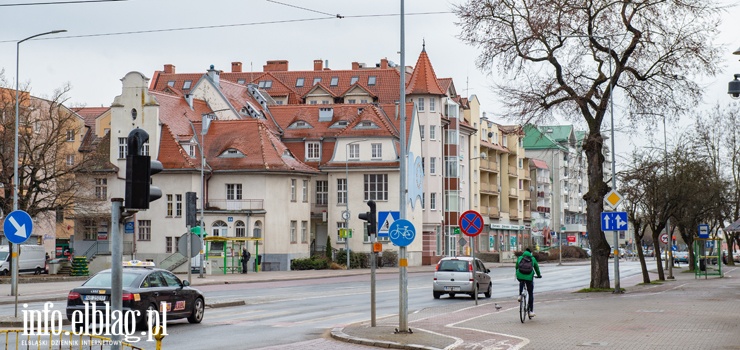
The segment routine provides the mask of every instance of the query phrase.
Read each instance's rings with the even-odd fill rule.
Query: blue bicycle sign
[[[401,219],[393,222],[389,229],[389,238],[391,239],[392,243],[398,246],[403,247],[407,246],[413,242],[416,233],[415,228],[411,222],[405,219]]]

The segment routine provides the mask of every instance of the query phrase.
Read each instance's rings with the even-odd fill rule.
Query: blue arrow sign
[[[601,227],[602,231],[626,231],[628,227],[627,214],[626,212],[601,212]]]
[[[389,231],[389,236],[392,243],[400,247],[404,247],[409,245],[414,240],[416,232],[415,233],[415,228],[411,222],[405,219],[400,219],[394,221],[391,225]]]
[[[21,210],[17,210],[8,214],[5,219],[3,226],[6,238],[11,242],[15,244],[20,244],[26,241],[31,235],[33,227],[33,223],[31,217],[27,212]]]

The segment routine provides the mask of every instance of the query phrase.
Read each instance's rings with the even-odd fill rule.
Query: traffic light
[[[377,227],[376,219],[377,221],[376,203],[371,200],[366,203],[370,207],[370,211],[365,213],[359,213],[358,218],[367,222],[367,229],[368,235],[376,235],[377,231],[376,225]]]
[[[197,214],[197,197],[195,192],[185,192],[186,206],[186,226],[194,227],[194,226],[198,225],[198,221],[196,216]]]
[[[128,153],[126,163],[125,208],[130,209],[149,209],[149,202],[162,198],[162,191],[157,187],[151,185],[151,176],[164,170],[161,162],[155,160],[151,160],[150,156],[141,155],[144,143],[148,141],[149,137],[148,133],[142,129],[136,128],[129,133],[128,138]]]

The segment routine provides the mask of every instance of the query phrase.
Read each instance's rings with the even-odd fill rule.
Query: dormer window
[[[300,120],[295,122],[288,127],[290,129],[308,129],[313,127],[308,123],[305,121]]]
[[[313,81],[313,85],[315,85],[321,82],[322,78],[320,77],[315,77]]]
[[[192,82],[191,80],[186,80],[183,84],[183,89],[187,89],[186,90],[191,88]]]
[[[351,77],[350,85],[352,85],[356,83],[359,79],[359,77],[358,76],[355,76]]]
[[[175,81],[173,80],[169,81],[167,83],[168,86],[173,87],[174,87],[175,83]]]
[[[368,85],[373,86],[376,84],[376,76],[369,76],[368,79]]]
[[[330,86],[337,86],[338,84],[338,77],[332,77],[330,82]]]
[[[297,78],[295,86],[298,87],[303,87],[304,85],[304,78]]]
[[[238,150],[231,148],[223,152],[219,157],[224,158],[242,158],[246,156],[243,153]]]
[[[370,121],[361,121],[360,124],[359,122],[355,128],[356,129],[377,129],[379,128],[374,122]]]
[[[242,78],[243,79],[238,79],[237,82],[238,84],[243,85],[245,84],[246,80]]]
[[[271,88],[272,84],[272,81],[270,80],[265,80],[263,81],[259,81],[258,86],[260,88],[267,89]]]
[[[344,120],[341,120],[334,123],[334,124],[329,127],[331,128],[343,128],[347,126],[349,124],[348,121]]]

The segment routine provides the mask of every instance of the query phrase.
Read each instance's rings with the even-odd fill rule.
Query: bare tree
[[[482,50],[477,62],[480,69],[488,71],[492,65],[497,65],[505,82],[495,85],[507,110],[504,116],[527,122],[538,123],[554,114],[584,120],[588,126],[588,135],[583,145],[588,161],[589,191],[583,196],[587,203],[587,228],[592,251],[591,288],[609,288],[608,258],[610,247],[601,229],[599,217],[603,209],[603,197],[610,189],[604,179],[603,122],[608,110],[609,102],[616,88],[621,89],[627,116],[635,120],[659,111],[675,117],[696,104],[703,92],[698,85],[682,76],[715,75],[720,62],[720,48],[712,42],[717,34],[722,9],[716,0],[697,1],[691,0],[646,0],[637,2],[628,0],[533,0],[470,0],[455,7],[461,29],[460,39]]]
[[[55,91],[50,99],[31,97],[27,85],[19,95],[19,166],[18,209],[26,211],[33,217],[46,212],[63,210],[81,201],[88,200],[89,195],[81,195],[89,192],[89,185],[77,183],[75,174],[89,165],[91,158],[88,154],[79,152],[72,140],[80,140],[84,124],[79,116],[63,105],[71,88],[67,85]],[[0,115],[2,119],[0,127],[0,183],[4,195],[0,199],[0,208],[5,213],[11,212],[13,208],[15,129],[15,90],[7,87],[7,81],[0,74]]]
[[[643,250],[643,240],[648,227],[648,221],[646,217],[647,195],[650,191],[646,187],[653,182],[645,177],[653,177],[655,174],[654,170],[657,165],[657,161],[650,159],[646,159],[644,154],[633,152],[631,156],[630,168],[618,174],[621,184],[624,189],[622,193],[629,221],[632,225],[634,231],[638,257],[640,262],[643,279],[643,283],[649,283],[651,282],[647,267]]]

